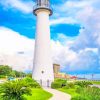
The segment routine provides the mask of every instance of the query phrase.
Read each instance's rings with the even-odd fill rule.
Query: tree
[[[32,78],[32,73],[27,73],[26,76]]]
[[[0,65],[0,75],[1,77],[6,76],[19,77],[24,77],[26,74],[24,72],[20,72],[15,70],[11,70],[13,69],[7,65]]]
[[[23,72],[20,72],[15,70],[14,72],[16,77],[23,77],[27,75]]]
[[[9,75],[10,75],[11,71],[12,73],[12,68],[11,68],[7,65],[0,65],[0,75],[6,75],[4,76]]]

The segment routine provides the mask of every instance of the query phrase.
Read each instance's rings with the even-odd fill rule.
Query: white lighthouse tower
[[[52,9],[51,9],[49,0],[36,0],[36,6],[34,8],[33,13],[36,15],[37,19],[36,31],[35,40],[35,45],[34,60],[33,69],[32,78],[34,79],[43,86],[51,86],[51,82],[55,81],[54,80],[53,67],[51,55],[53,54],[51,54],[50,41],[50,29],[49,20],[49,16],[52,15]]]

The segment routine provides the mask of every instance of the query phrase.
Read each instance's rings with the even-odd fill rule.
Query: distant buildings
[[[58,64],[53,64],[54,76],[54,78],[67,79],[69,79],[74,80],[78,78],[75,76],[70,75],[65,73],[61,73],[60,70],[60,65]]]
[[[58,74],[60,71],[60,65],[58,64],[53,64],[53,70],[55,74]]]
[[[64,73],[60,73],[60,65],[58,64],[53,64],[54,75],[54,79],[55,78],[68,79],[70,79],[70,75]]]

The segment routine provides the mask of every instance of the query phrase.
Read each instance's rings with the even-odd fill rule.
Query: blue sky
[[[53,14],[50,18],[51,39],[52,40],[51,44],[52,46],[53,62],[55,63],[59,63],[62,67],[61,66],[61,71],[73,74],[90,73],[100,73],[100,52],[99,54],[100,48],[100,22],[99,18],[100,14],[100,8],[98,4],[100,4],[100,0],[51,0],[51,4],[53,9]],[[27,41],[31,40],[34,41],[35,37],[35,36],[36,16],[33,15],[32,10],[35,3],[31,0],[4,0],[0,0],[0,36],[3,37],[2,34],[5,33],[9,33],[17,34],[21,37],[24,36],[26,40]],[[23,47],[21,50],[20,46],[13,52],[22,50],[27,52],[26,55],[31,54],[30,52],[34,52],[31,50],[33,50],[30,44],[33,42],[26,42],[29,43],[30,47],[25,50],[24,45],[25,47],[25,44],[18,43],[24,46]],[[7,46],[5,46],[5,49],[7,49]],[[25,69],[29,70],[29,67]],[[8,39],[7,36],[6,39]],[[16,38],[18,37],[13,37]],[[16,41],[15,44],[16,46]],[[34,44],[33,47],[34,49]],[[16,47],[11,47],[14,48]]]
[[[28,37],[28,38],[32,38],[35,37],[35,33],[34,35],[35,32],[36,18],[31,11],[28,15],[27,13],[27,15],[22,13],[22,12],[16,10],[18,9],[9,9],[9,8],[5,10],[1,4],[1,8],[0,10],[2,13],[0,15],[0,21],[1,21],[0,25],[5,26],[14,30],[14,31],[18,31],[19,33]],[[74,36],[78,35],[80,27],[80,25],[78,24],[62,24],[64,23],[56,25],[56,28],[55,26],[51,26],[51,36],[53,40],[56,36],[57,38],[57,34],[60,32],[61,34],[61,32],[65,34],[66,35],[70,36]],[[57,1],[53,1],[52,4],[52,5],[56,3],[56,2]],[[56,12],[54,7],[54,13]],[[57,3],[59,6],[59,3],[62,3],[60,2]],[[53,16],[50,18],[53,19]],[[29,0],[29,1],[33,2],[30,0]],[[24,1],[25,3],[25,0]]]

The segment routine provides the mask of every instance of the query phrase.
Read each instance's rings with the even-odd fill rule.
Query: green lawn
[[[30,96],[26,96],[25,94],[26,100],[47,100],[53,96],[52,94],[42,89],[37,88],[33,88],[35,89],[32,89],[32,95]],[[2,98],[0,96],[0,100],[2,100]]]
[[[47,100],[52,97],[52,94],[42,89],[39,89],[36,88],[32,89],[32,95],[30,96],[24,96],[28,99],[26,100]]]
[[[68,89],[60,88],[56,90],[58,90],[69,94],[73,97],[76,96],[80,95],[75,92],[77,90],[75,89],[70,89],[72,88]]]

